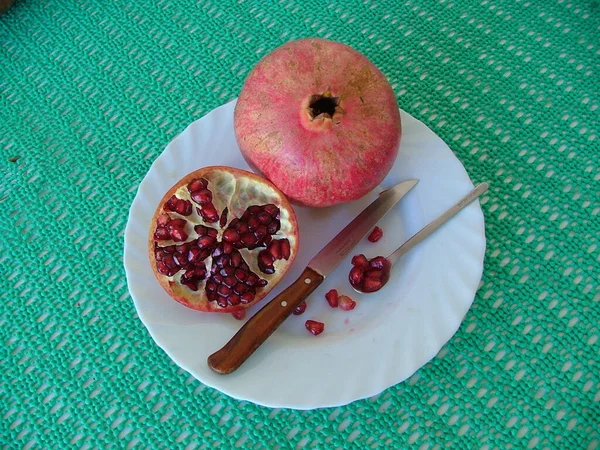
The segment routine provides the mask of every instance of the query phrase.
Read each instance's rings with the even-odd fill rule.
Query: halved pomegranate
[[[159,282],[169,295],[181,304],[197,310],[211,312],[235,312],[250,307],[264,297],[286,273],[296,256],[298,245],[298,233],[295,213],[284,195],[268,181],[250,172],[223,166],[212,166],[195,171],[176,183],[163,197],[152,219],[149,237],[149,255],[152,267]]]

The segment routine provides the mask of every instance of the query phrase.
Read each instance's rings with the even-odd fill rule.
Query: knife
[[[239,329],[227,344],[208,358],[207,363],[212,370],[220,374],[229,374],[238,369],[254,352],[312,292],[316,290],[324,280],[339,264],[383,216],[394,206],[417,184],[419,180],[408,180],[380,193],[379,197],[366,208],[322,249],[310,262],[298,279],[268,303]]]

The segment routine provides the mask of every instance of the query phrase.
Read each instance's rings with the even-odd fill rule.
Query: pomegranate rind
[[[297,219],[294,210],[284,194],[269,181],[251,172],[225,166],[208,166],[195,171],[187,175],[172,186],[161,199],[152,218],[148,238],[148,253],[152,269],[159,283],[169,296],[186,307],[200,311],[209,312],[231,313],[249,308],[267,295],[285,275],[293,263],[297,253],[299,244]],[[186,225],[186,230],[193,229],[193,226],[201,224],[219,230],[219,241],[226,227],[221,228],[218,223],[207,223],[195,211],[197,204],[192,201],[194,212],[191,216],[180,216],[176,213],[163,209],[164,204],[174,195],[184,199],[191,199],[187,186],[192,180],[203,178],[209,180],[209,187],[213,189],[213,203],[220,214],[226,206],[228,210],[228,223],[235,218],[240,218],[249,205],[275,204],[280,210],[281,229],[272,238],[277,239],[288,239],[291,251],[288,260],[283,259],[275,261],[275,273],[271,275],[262,273],[257,266],[256,255],[265,247],[259,247],[253,250],[240,249],[251,271],[268,281],[267,286],[257,288],[254,300],[246,304],[222,307],[207,298],[203,283],[198,291],[192,291],[178,281],[183,271],[171,277],[162,274],[157,270],[154,233],[158,217],[166,212],[172,217],[182,217],[191,223]],[[182,243],[166,240],[157,242],[162,246]],[[191,230],[186,243],[198,236]],[[207,270],[210,270],[211,258],[207,258]]]
[[[401,119],[394,92],[386,77],[361,53],[344,44],[315,38],[297,40],[280,46],[261,60],[248,75],[237,102],[234,114],[235,135],[243,156],[252,167],[274,183],[295,203],[315,207],[326,207],[359,199],[375,188],[392,168],[397,156],[401,135]],[[339,100],[339,111],[330,116],[323,114],[313,117],[308,115],[310,99],[323,94],[330,95]]]

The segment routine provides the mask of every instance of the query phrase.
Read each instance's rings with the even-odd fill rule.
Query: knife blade
[[[340,232],[309,262],[308,266],[324,277],[330,274],[345,258],[349,253],[400,199],[402,199],[418,182],[418,180],[408,180],[397,185],[381,193],[378,199],[373,202],[365,209]]]
[[[380,193],[379,197],[366,208],[327,244],[309,263],[299,278],[267,304],[240,328],[236,334],[218,351],[209,356],[207,363],[212,370],[220,374],[229,374],[238,369],[254,352],[283,322],[297,307],[303,300],[307,298],[346,257],[350,252],[380,219],[394,206],[417,184],[419,180],[408,180]]]

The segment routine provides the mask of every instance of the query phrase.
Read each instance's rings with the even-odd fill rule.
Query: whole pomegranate
[[[161,200],[151,222],[148,244],[150,261],[158,281],[170,296],[187,307],[202,311],[235,312],[248,308],[264,297],[286,273],[296,256],[298,245],[298,234],[296,216],[285,196],[268,181],[252,173],[228,167],[216,166],[203,168],[188,175],[173,186]]]
[[[246,78],[235,109],[234,124],[237,141],[246,160],[254,169],[262,173],[294,201],[307,206],[324,207],[355,200],[365,195],[377,186],[390,170],[397,156],[401,134],[400,116],[393,90],[384,75],[364,56],[346,45],[326,40],[313,38],[294,41],[281,46],[263,58]]]

